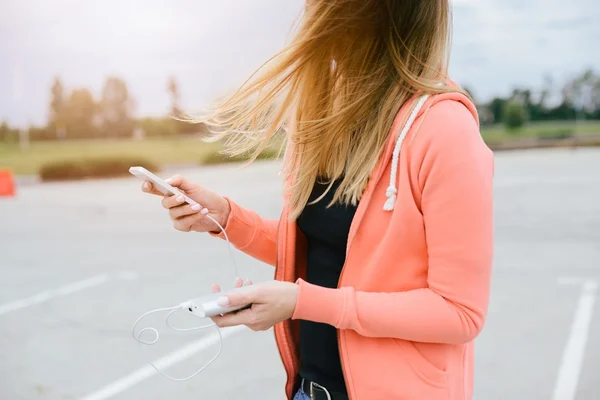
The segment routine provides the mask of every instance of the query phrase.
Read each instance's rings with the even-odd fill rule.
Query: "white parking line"
[[[123,377],[84,397],[80,400],[104,400],[109,399],[119,394],[158,373],[151,365],[147,365],[136,370]],[[215,344],[220,340],[217,334],[196,341],[157,360],[152,363],[162,371],[175,364],[181,362]],[[246,326],[236,326],[229,328],[225,328],[220,331],[223,338],[245,330]]]
[[[109,280],[109,274],[101,274],[90,278],[69,284],[59,288],[46,291],[37,294],[30,297],[14,301],[0,305],[0,315],[6,314],[24,308],[48,301],[54,298],[64,296],[86,289],[101,285]]]
[[[558,283],[565,284],[581,284],[581,292],[578,303],[567,344],[564,350],[557,381],[554,389],[553,400],[573,400],[576,398],[578,382],[584,356],[585,349],[589,333],[590,324],[598,285],[596,281],[592,280],[583,280],[580,278],[561,278]]]

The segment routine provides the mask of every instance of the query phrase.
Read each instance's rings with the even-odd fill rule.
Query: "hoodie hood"
[[[479,120],[477,111],[475,106],[466,96],[461,93],[446,93],[432,96],[427,94],[416,97],[402,107],[392,128],[392,134],[386,150],[385,160],[391,159],[391,169],[389,186],[386,190],[386,200],[383,206],[383,210],[388,211],[392,211],[396,202],[397,186],[397,171],[399,164],[399,157],[404,142],[415,122],[420,116],[425,116],[429,108],[438,103],[444,101],[457,101],[463,104],[468,109],[479,127]],[[404,117],[408,111],[409,107],[413,107],[406,121]],[[412,133],[411,138],[414,138],[418,130],[417,126],[417,130]],[[389,151],[393,144],[393,150],[390,158]],[[402,127],[398,135],[395,134]],[[382,163],[383,168],[386,163]]]
[[[403,105],[398,112],[391,129],[390,137],[379,161],[375,169],[372,177],[375,181],[379,181],[387,163],[392,163],[392,172],[390,175],[390,182],[386,192],[386,200],[382,207],[386,211],[392,211],[396,202],[397,190],[397,174],[400,154],[403,146],[408,146],[418,132],[418,128],[422,122],[422,118],[419,122],[420,117],[424,117],[430,108],[436,104],[445,101],[454,101],[463,104],[470,112],[479,127],[479,117],[475,106],[469,98],[461,93],[456,92],[433,95],[423,95],[414,97]],[[292,150],[293,146],[290,142],[284,152],[284,160],[288,158]],[[417,120],[418,122],[415,130],[411,129]],[[283,200],[288,200],[290,195],[285,195]],[[404,143],[407,137],[411,140],[405,144]],[[278,175],[282,175],[282,170],[280,170]],[[407,119],[405,116],[410,112]],[[457,87],[453,82],[451,85]],[[294,182],[287,182],[291,185]]]

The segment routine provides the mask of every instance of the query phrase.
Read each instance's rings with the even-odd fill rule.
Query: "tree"
[[[60,78],[56,77],[53,82],[51,89],[49,128],[55,130],[57,138],[64,138],[66,135],[66,130],[64,117],[66,98],[64,87]]]
[[[180,94],[178,85],[174,77],[171,76],[168,81],[167,88],[169,94],[171,98],[171,114],[174,116],[180,116],[181,111],[180,106]]]
[[[490,103],[488,108],[493,116],[493,121],[497,123],[501,122],[503,119],[504,112],[506,105],[506,100],[501,98],[494,98]]]
[[[132,135],[134,126],[133,115],[134,102],[130,95],[126,84],[122,79],[115,77],[109,77],[106,81],[102,92],[101,109],[102,123],[104,134],[110,137],[127,137]]]
[[[51,90],[50,113],[50,120],[55,121],[59,120],[64,107],[65,102],[65,98],[64,87],[60,78],[56,77],[52,85]]]
[[[0,142],[5,142],[9,141],[9,135],[11,130],[6,121],[3,121],[1,125],[0,123]]]
[[[170,116],[175,118],[172,121],[175,132],[182,134],[197,133],[203,131],[205,127],[202,125],[194,124],[184,121],[180,121],[185,117],[180,105],[180,96],[179,85],[173,76],[171,76],[168,81],[167,86],[167,90],[171,99],[171,112]]]
[[[519,102],[523,105],[527,119],[531,121],[537,121],[546,119],[547,111],[543,105],[548,92],[540,91],[537,101],[534,101],[534,96],[531,89],[514,89],[510,100],[514,100]]]
[[[600,77],[598,77],[595,82],[593,86],[592,95],[592,99],[591,100],[594,106],[594,110],[591,116],[592,118],[596,119],[600,119]]]
[[[538,105],[541,109],[546,109],[547,101],[549,97],[551,97],[554,87],[554,81],[552,75],[548,74],[546,74],[543,79],[544,81],[543,88],[542,88]]]
[[[63,116],[66,129],[70,138],[79,138],[92,137],[96,135],[95,118],[97,116],[98,106],[93,97],[92,93],[86,88],[80,88],[72,91],[70,96],[63,109]]]
[[[572,85],[573,99],[577,110],[583,113],[594,114],[600,106],[597,101],[600,96],[598,90],[600,87],[600,77],[595,74],[590,68],[582,73],[579,77],[573,80]]]
[[[503,119],[506,126],[509,130],[514,132],[524,125],[526,118],[526,110],[524,104],[517,100],[512,100],[507,102],[505,106]]]

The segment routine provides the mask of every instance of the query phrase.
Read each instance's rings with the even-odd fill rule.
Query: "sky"
[[[183,107],[190,111],[203,109],[215,98],[235,88],[269,57],[286,43],[305,0],[17,0],[0,0],[0,119],[17,126],[45,123],[47,117],[50,87],[54,78],[59,75],[67,88],[89,87],[97,98],[107,76],[114,75],[125,79],[136,102],[136,115],[164,115],[170,106],[166,88],[169,76],[174,76],[180,85]],[[453,42],[450,72],[453,79],[473,91],[478,100],[485,101],[497,95],[505,96],[518,86],[541,88],[545,76],[551,76],[558,85],[589,67],[600,73],[600,25],[596,21],[600,16],[600,2],[596,0],[453,0]]]

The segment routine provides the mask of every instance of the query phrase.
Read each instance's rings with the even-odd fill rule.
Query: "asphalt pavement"
[[[189,376],[215,355],[219,344],[214,329],[179,336],[161,327],[161,341],[155,347],[140,347],[131,336],[132,323],[147,310],[176,304],[207,292],[212,282],[231,285],[234,274],[225,242],[197,233],[175,232],[157,198],[143,194],[135,178],[81,182],[22,185],[15,198],[0,198],[0,400],[43,399],[117,400],[282,399],[285,376],[271,331],[257,333],[244,329],[225,329],[221,357],[190,381],[172,382],[158,374],[146,361],[155,360],[173,377]],[[600,278],[600,149],[571,150],[542,150],[498,153],[496,157],[495,236],[496,245],[492,294],[488,320],[477,342],[475,400],[600,400],[600,305],[598,301]],[[189,178],[229,196],[266,217],[277,218],[281,205],[281,186],[277,162],[259,162],[245,170],[233,165],[177,170]],[[236,251],[235,256],[241,275],[259,282],[273,278],[273,269]],[[150,319],[146,325],[164,326],[162,316]],[[186,327],[195,322],[180,317],[176,321]]]

